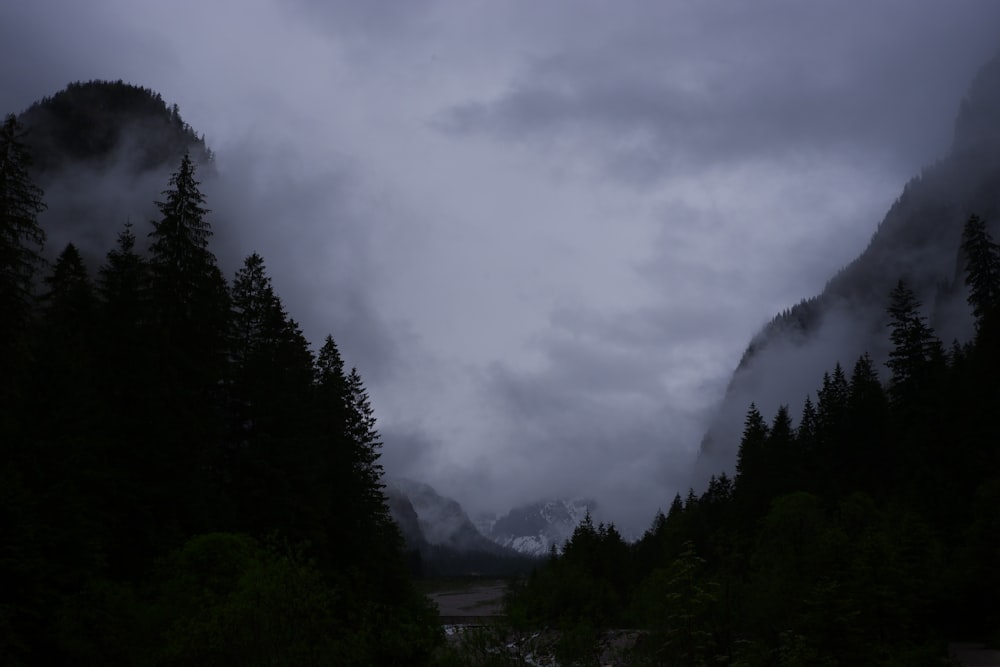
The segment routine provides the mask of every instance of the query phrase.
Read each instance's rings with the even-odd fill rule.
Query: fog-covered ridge
[[[885,309],[889,292],[899,279],[905,279],[921,299],[924,311],[939,337],[946,342],[968,340],[972,333],[972,321],[967,307],[959,245],[963,225],[972,212],[985,218],[995,231],[1000,209],[1000,66],[1000,53],[980,70],[959,106],[950,153],[912,179],[878,225],[866,250],[829,280],[822,292],[777,315],[750,343],[730,381],[727,391],[703,440],[695,475],[696,486],[720,470],[732,471],[745,413],[752,401],[768,416],[786,403],[796,415],[805,397],[816,390],[816,379],[839,362],[848,367],[867,351],[881,368],[888,352]]]

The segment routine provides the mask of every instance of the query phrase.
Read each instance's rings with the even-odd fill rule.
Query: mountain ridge
[[[959,105],[951,147],[945,157],[924,169],[907,183],[878,225],[869,243],[853,261],[833,275],[820,292],[777,315],[753,337],[732,375],[714,417],[702,440],[695,471],[696,483],[721,470],[732,471],[745,413],[751,401],[770,411],[791,401],[791,407],[813,391],[815,379],[838,362],[848,365],[866,351],[879,363],[887,356],[885,307],[890,289],[903,278],[922,300],[926,316],[945,342],[970,338],[973,324],[965,303],[966,290],[961,278],[962,264],[959,249],[962,227],[970,214],[976,213],[994,225],[1000,211],[1000,61],[999,52],[979,70]]]

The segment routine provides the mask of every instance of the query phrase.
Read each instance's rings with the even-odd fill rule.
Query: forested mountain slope
[[[360,372],[347,367],[332,336],[312,347],[272,286],[263,256],[253,252],[228,276],[215,258],[212,213],[199,179],[210,155],[188,126],[151,91],[120,84],[78,84],[28,110],[29,129],[11,113],[0,126],[0,526],[0,663],[7,665],[330,665],[423,665],[441,638],[435,612],[411,584],[400,535],[383,495],[380,434]],[[140,215],[103,218],[101,213],[149,195]],[[32,134],[43,163],[32,169]],[[72,240],[76,233],[87,246],[86,256]]]
[[[994,232],[1000,208],[1000,53],[979,71],[958,110],[950,153],[910,181],[877,228],[866,250],[828,282],[823,292],[776,316],[750,343],[727,388],[726,394],[702,442],[696,478],[702,482],[711,474],[723,469],[732,471],[746,407],[751,401],[770,413],[784,402],[797,406],[803,397],[814,389],[814,378],[840,361],[847,364],[867,350],[879,366],[887,359],[885,297],[899,279],[905,278],[924,305],[924,313],[945,342],[970,340],[973,323],[965,304],[966,290],[962,282],[959,248],[963,225],[972,212],[982,216]]]

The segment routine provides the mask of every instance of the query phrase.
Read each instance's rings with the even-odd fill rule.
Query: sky
[[[331,334],[366,380],[384,440],[383,462],[389,474],[416,478],[461,501],[470,512],[495,511],[550,496],[592,496],[608,518],[637,531],[691,483],[691,467],[706,424],[749,340],[775,313],[821,291],[826,280],[861,251],[906,181],[947,152],[959,102],[977,69],[1000,48],[1000,3],[990,0],[841,2],[829,0],[572,1],[420,0],[337,2],[322,0],[87,0],[6,0],[0,4],[0,112],[17,112],[75,80],[120,79],[157,90],[216,151],[219,180],[205,187],[209,206],[227,233],[217,227],[220,259],[232,267],[255,249],[263,255],[279,293],[312,342]]]

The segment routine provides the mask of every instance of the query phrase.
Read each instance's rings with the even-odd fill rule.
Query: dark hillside
[[[812,378],[838,361],[854,359],[867,350],[879,364],[885,361],[885,296],[900,278],[905,278],[925,305],[925,313],[943,341],[970,339],[973,324],[965,306],[966,290],[962,283],[959,247],[963,225],[972,211],[982,216],[995,233],[1000,201],[1000,53],[978,72],[957,114],[952,148],[946,157],[909,181],[878,227],[865,251],[829,281],[821,294],[805,300],[775,317],[751,342],[733,376],[719,410],[703,441],[698,469],[701,478],[723,468],[732,470],[744,412],[749,401],[756,401],[772,412],[780,402],[801,398],[812,389]]]
[[[118,80],[70,83],[64,90],[33,104],[21,114],[20,121],[28,130],[27,143],[32,151],[35,171],[41,174],[48,174],[73,163],[83,163],[92,167],[106,166],[121,159],[126,159],[134,170],[143,171],[175,165],[187,150],[198,164],[210,162],[211,154],[204,142],[181,117],[176,105],[168,106],[159,93]]]

